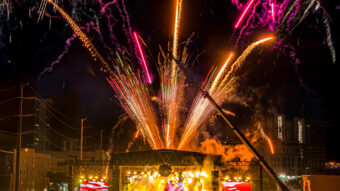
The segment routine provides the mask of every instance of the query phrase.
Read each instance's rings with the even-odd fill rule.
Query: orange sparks
[[[268,142],[270,149],[271,154],[274,154],[275,153],[274,148],[274,146],[270,138],[266,139],[268,140]]]
[[[272,40],[276,38],[272,35],[271,36],[265,37],[261,39],[256,42],[256,45],[260,44],[269,40]]]
[[[176,0],[176,5],[175,22],[174,30],[173,45],[173,55],[176,60],[177,58],[177,53],[178,39],[179,27],[180,23],[179,20],[180,22],[181,6],[182,0]]]
[[[72,29],[76,34],[83,44],[84,47],[88,49],[95,61],[98,60],[101,64],[105,71],[109,73],[110,75],[115,76],[115,74],[110,67],[103,57],[95,47],[91,41],[72,18],[59,6],[52,0],[47,0],[47,2],[52,4],[61,15],[69,24]]]
[[[235,117],[236,115],[236,114],[230,111],[226,110],[223,109],[224,112],[228,115]]]
[[[137,139],[139,136],[140,131],[138,130],[137,130],[134,136],[134,139]]]
[[[230,61],[233,55],[233,53],[230,53],[230,54],[226,61],[217,75],[209,91],[210,94],[213,93],[222,75],[225,71],[225,70],[227,67],[228,66],[229,66]]]

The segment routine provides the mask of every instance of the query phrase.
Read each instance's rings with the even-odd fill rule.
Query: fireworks
[[[273,154],[275,153],[274,146],[271,139],[270,139],[261,126],[261,123],[259,123],[257,127],[258,131],[259,130],[262,137],[267,143],[269,147],[269,149],[272,155]]]
[[[250,1],[245,9],[238,20],[235,26],[235,29],[237,29],[245,16],[247,13],[249,9],[252,5],[255,0],[250,0]]]
[[[331,31],[328,20],[327,16],[324,13],[323,18],[324,24],[326,27],[327,40],[327,44],[329,48],[332,58],[333,64],[337,63],[336,62],[336,55],[334,47],[332,42]]]
[[[146,139],[150,145],[154,149],[159,149],[164,148],[163,143],[157,125],[157,121],[156,112],[153,107],[147,86],[142,82],[138,75],[137,77],[128,64],[125,64],[117,52],[117,57],[121,65],[115,66],[118,73],[115,77],[110,76],[107,80],[110,84],[114,91],[115,91],[120,104],[125,111],[136,124],[137,128],[142,134]]]
[[[223,86],[223,84],[225,84],[235,70],[241,66],[241,65],[245,60],[248,56],[254,49],[256,47],[260,44],[270,40],[272,40],[275,38],[272,36],[268,37],[266,37],[253,43],[246,48],[238,58],[231,66],[229,71],[225,76],[221,84],[219,85]]]
[[[229,93],[230,89],[226,88],[235,78],[232,77],[232,75],[235,71],[244,61],[254,48],[260,44],[270,40],[274,39],[274,37],[266,37],[249,45],[231,66],[228,72],[224,77],[222,81],[220,81],[221,76],[224,72],[233,54],[230,54],[226,62],[218,73],[219,74],[215,75],[215,70],[211,73],[207,80],[203,83],[202,89],[207,90],[217,103],[221,104]],[[182,149],[193,139],[193,135],[196,131],[208,118],[212,116],[214,109],[207,99],[199,92],[194,101],[189,113],[189,115],[184,127],[184,132],[178,147],[178,149]]]
[[[179,31],[181,15],[182,5],[182,0],[176,0],[176,7],[175,20],[174,31],[173,42],[173,46],[172,53],[175,59],[179,58],[178,57],[177,52],[178,54],[177,48],[178,50]],[[177,64],[173,63],[172,74],[172,78],[175,72],[176,65]]]
[[[116,53],[117,58],[120,64],[116,66],[116,72],[115,74],[108,64],[97,50],[89,39],[85,34],[70,16],[55,3],[50,0],[47,1],[52,4],[53,4],[60,13],[70,25],[76,34],[84,44],[85,47],[90,51],[91,55],[103,65],[105,69],[110,75],[107,79],[111,86],[115,91],[122,107],[127,112],[131,119],[135,121],[137,127],[142,133],[150,145],[154,149],[159,149],[164,148],[163,143],[158,130],[157,123],[156,113],[152,105],[149,93],[145,85],[135,73],[129,65],[124,65],[123,61],[118,53]]]
[[[192,140],[197,130],[205,124],[214,114],[214,108],[204,97],[200,92],[195,96],[182,130],[178,128],[181,122],[180,115],[185,92],[185,76],[179,69],[177,61],[187,67],[190,62],[186,45],[180,51],[178,45],[182,6],[182,0],[176,0],[175,22],[172,42],[166,53],[161,49],[159,54],[157,67],[160,80],[160,88],[158,96],[151,95],[150,87],[145,82],[152,84],[152,75],[138,35],[131,27],[124,1],[121,3],[123,10],[117,0],[104,4],[100,1],[102,15],[111,12],[110,5],[116,5],[123,22],[123,30],[131,50],[135,50],[136,59],[132,59],[120,45],[115,46],[116,52],[110,49],[110,54],[113,58],[106,59],[113,62],[108,63],[73,19],[52,0],[42,1],[39,11],[41,20],[46,6],[46,2],[53,4],[56,9],[70,25],[73,30],[90,52],[94,59],[98,60],[108,75],[107,80],[114,91],[121,106],[137,126],[137,131],[149,144],[154,149],[184,149]],[[253,33],[254,29],[267,26],[280,39],[287,30],[294,30],[310,12],[313,7],[320,6],[315,0],[302,3],[298,2],[289,5],[290,0],[286,0],[281,3],[269,1],[262,4],[258,1],[250,0],[243,10],[235,25],[235,29],[241,28],[236,41],[235,50],[239,41],[246,47],[240,55],[233,62],[235,53],[229,53],[226,57],[226,62],[220,67],[213,67],[201,85],[201,89],[207,91],[218,104],[222,104],[228,97],[233,89],[236,82],[236,73],[253,50],[262,43],[275,40],[274,36],[266,37],[250,44],[243,42],[244,37]],[[335,52],[331,49],[332,44],[328,20],[324,16],[324,22],[328,36],[327,43],[331,50],[333,61],[335,61]],[[112,34],[113,18],[107,15],[111,40],[116,43],[117,39]],[[143,72],[142,79],[136,64],[132,60],[139,60]],[[259,6],[263,7],[264,11],[256,12]],[[273,148],[271,141],[268,137],[268,144]],[[177,132],[181,133],[180,137],[176,138]],[[242,7],[237,0],[238,7]],[[255,21],[258,17],[261,21]],[[157,111],[157,103],[160,109]]]
[[[270,150],[271,154],[274,154],[275,153],[274,146],[270,138],[268,137],[267,141],[268,139],[268,143]]]
[[[272,19],[274,23],[275,21],[275,4],[273,3],[271,3],[271,9]]]
[[[143,82],[140,77],[126,61],[127,59],[122,58],[118,52],[116,52],[116,58],[118,64],[114,66],[114,71],[110,68],[108,64],[76,23],[57,5],[52,0],[47,1],[56,7],[56,8],[69,24],[76,34],[84,44],[94,58],[99,60],[109,74],[107,80],[115,92],[120,104],[125,111],[135,123],[138,130],[153,149],[170,148],[176,148],[174,138],[179,120],[179,105],[181,105],[181,100],[179,94],[183,91],[184,81],[184,77],[179,73],[175,62],[162,52],[163,58],[162,62],[159,56],[159,72],[161,79],[160,104],[164,111],[165,115],[163,122],[163,131],[159,131],[157,113],[154,107],[148,88]],[[226,88],[235,78],[230,75],[239,67],[254,48],[258,45],[274,38],[275,37],[267,37],[253,43],[247,47],[234,63],[230,64],[232,53],[228,56],[227,60],[219,71],[214,70],[203,84],[202,87],[207,90],[219,103],[222,103],[228,93],[229,88]],[[190,110],[188,118],[185,124],[183,134],[177,148],[182,150],[192,139],[192,134],[213,114],[213,108],[207,100],[199,93],[196,97]],[[151,84],[151,78],[143,52],[136,32],[132,32],[142,60],[142,65],[146,73],[147,82]],[[176,37],[179,23],[178,23],[181,6],[181,1],[177,1],[175,32]],[[187,58],[186,53],[186,46],[183,51],[182,60],[185,64]],[[228,74],[225,70],[230,66]]]
[[[80,28],[72,18],[60,7],[52,0],[47,0],[47,2],[52,4],[63,17],[70,25],[72,29],[82,42],[83,44],[88,50],[91,54],[94,59],[94,60],[98,60],[109,74],[114,76],[115,75],[113,71],[111,69],[109,65],[102,56],[92,43],[91,41],[86,35]]]
[[[229,64],[231,59],[233,55],[231,52],[227,60],[218,73],[212,84],[210,90],[209,88],[209,92],[211,95],[214,91],[219,81],[222,76],[222,75],[225,71],[225,70]]]
[[[167,90],[167,96],[162,95],[163,99],[165,97],[169,99],[166,103],[166,115],[164,123],[165,136],[166,148],[173,148],[175,131],[178,125],[178,117],[179,113],[178,109],[179,105],[178,96],[179,92],[178,91],[179,86],[178,77],[179,79],[178,69],[177,65],[173,59],[171,65],[171,71],[170,80],[168,83],[165,83]],[[175,19],[174,32],[172,48],[172,56],[176,59],[178,59],[178,52],[179,30],[180,24],[182,5],[182,0],[176,0],[176,6]],[[166,82],[166,80],[163,81]]]
[[[133,35],[137,45],[142,61],[143,65],[143,69],[145,70],[146,74],[146,78],[148,83],[150,84],[152,83],[152,79],[147,65],[144,54],[139,41],[138,36],[136,32],[133,32]]]
[[[173,64],[172,60],[169,54],[165,54],[161,48],[161,52],[158,57],[158,68],[160,79],[160,91],[159,93],[160,107],[163,112],[164,116],[162,124],[163,127],[165,144],[166,148],[170,148],[175,149],[175,134],[178,126],[179,118],[180,106],[182,105],[183,101],[184,92],[185,80],[183,73],[176,69],[176,77],[177,79],[174,85],[171,75]],[[187,46],[184,47],[181,58],[181,62],[185,65],[187,64],[188,60],[187,50]]]

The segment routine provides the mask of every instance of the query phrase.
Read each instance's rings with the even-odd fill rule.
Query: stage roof
[[[172,166],[203,166],[204,160],[212,160],[215,166],[221,166],[221,155],[202,154],[204,153],[186,151],[162,149],[163,150],[154,150],[135,152],[122,153],[112,154],[111,157],[111,165],[128,166],[151,166],[160,165],[166,163]]]

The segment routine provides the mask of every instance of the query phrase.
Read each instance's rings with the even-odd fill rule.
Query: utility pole
[[[83,134],[84,122],[86,119],[87,118],[82,118],[81,121],[81,130],[80,145],[80,161],[82,161],[83,151]]]
[[[24,86],[27,84],[20,83],[20,89],[19,106],[19,111],[18,118],[19,116],[18,127],[18,136],[16,156],[16,166],[15,183],[15,191],[19,191],[20,175],[20,156],[22,137],[22,126],[23,108],[23,98],[24,100],[23,94]]]
[[[103,136],[103,130],[99,131],[101,132],[100,135],[100,150],[102,150],[102,146]]]

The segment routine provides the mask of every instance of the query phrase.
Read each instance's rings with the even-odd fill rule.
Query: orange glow
[[[139,130],[137,130],[135,134],[134,139],[138,138],[139,134]]]
[[[213,93],[222,75],[225,71],[225,70],[227,67],[228,66],[229,66],[230,61],[233,55],[233,53],[230,53],[230,54],[227,59],[223,66],[222,67],[214,80],[212,85],[209,91],[210,94]]]
[[[268,142],[270,149],[271,154],[274,154],[275,153],[274,148],[274,146],[270,138],[268,138]]]
[[[274,35],[269,35],[271,36],[265,37],[257,41],[256,44],[257,45],[266,41],[275,39]]]

